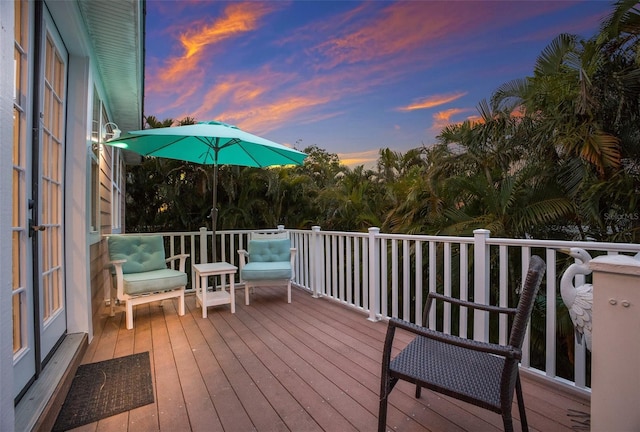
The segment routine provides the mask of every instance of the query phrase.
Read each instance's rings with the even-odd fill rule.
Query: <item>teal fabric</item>
[[[290,239],[277,239],[275,240],[250,240],[248,246],[248,250],[250,261],[253,263],[261,262],[288,261],[290,260]]]
[[[161,236],[115,235],[108,237],[108,247],[111,261],[126,259],[126,261],[122,266],[124,274],[140,273],[149,271],[166,269],[165,255],[163,237]]]
[[[124,283],[123,289],[126,294],[133,295],[144,293],[157,292],[176,288],[187,285],[187,275],[183,272],[171,269],[165,268],[164,269],[148,271],[141,273],[132,273],[123,275]]]
[[[162,128],[152,128],[129,132],[117,139],[106,142],[106,144],[128,149],[140,154],[181,160],[205,164],[225,165],[225,164],[256,167],[265,167],[275,165],[302,165],[306,154],[285,146],[241,130],[236,127],[212,121],[182,126]]]
[[[241,271],[241,279],[249,281],[254,280],[265,280],[288,279],[292,278],[292,271],[290,261],[265,262],[250,262],[244,266]]]

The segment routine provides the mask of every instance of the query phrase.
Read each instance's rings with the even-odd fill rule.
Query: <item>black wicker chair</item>
[[[423,320],[426,324],[433,299],[440,300],[468,308],[508,314],[514,316],[508,345],[479,342],[436,331],[394,318],[389,321],[383,354],[382,365],[378,432],[384,432],[386,425],[388,396],[399,379],[416,384],[416,397],[419,398],[423,387],[501,414],[506,432],[514,430],[511,412],[514,388],[516,393],[523,432],[528,430],[518,367],[525,332],[546,267],[541,257],[532,256],[517,308],[505,308],[464,301],[433,293],[428,294]],[[392,360],[391,353],[395,332],[398,328],[417,334],[416,338]]]

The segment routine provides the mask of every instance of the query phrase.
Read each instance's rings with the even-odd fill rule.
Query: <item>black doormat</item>
[[[149,352],[141,353],[99,362],[79,366],[63,405],[53,428],[53,432],[64,431],[154,402],[153,387],[150,367]]]

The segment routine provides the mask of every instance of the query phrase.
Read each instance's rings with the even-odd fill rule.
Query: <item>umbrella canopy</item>
[[[215,240],[217,216],[217,167],[224,164],[254,167],[264,167],[280,165],[301,165],[307,154],[241,130],[234,126],[222,122],[210,121],[190,125],[162,128],[155,128],[132,131],[118,138],[105,142],[109,145],[133,151],[142,155],[174,159],[203,164],[214,165],[213,207],[212,212],[213,248],[213,259],[216,260],[216,244]]]
[[[255,167],[264,167],[277,165],[302,164],[306,154],[274,142],[241,130],[234,126],[219,122],[213,121],[189,125],[165,128],[157,128],[132,131],[114,140],[108,141],[107,144],[127,149],[143,155],[175,159],[203,164],[221,165],[225,164]]]

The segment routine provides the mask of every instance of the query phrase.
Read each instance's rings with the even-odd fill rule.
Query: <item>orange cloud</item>
[[[369,169],[374,168],[377,162],[379,155],[379,149],[373,149],[375,150],[361,151],[363,152],[342,153],[338,153],[338,156],[341,163],[351,168],[362,165]]]
[[[325,104],[328,100],[317,97],[309,97],[299,96],[297,97],[285,97],[274,101],[274,102],[248,108],[243,110],[232,110],[220,113],[220,118],[227,119],[233,123],[238,125],[242,125],[243,129],[251,131],[259,131],[262,133],[275,129],[283,124],[292,117],[302,112],[310,109],[319,105]]]
[[[330,103],[351,94],[360,94],[379,80],[357,80],[353,71],[336,71],[332,74],[311,75],[302,80],[299,74],[291,71],[283,72],[274,71],[271,66],[267,65],[258,70],[252,70],[240,74],[218,75],[215,82],[207,89],[199,89],[201,104],[191,112],[189,116],[206,119],[213,118],[228,122],[254,133],[263,133],[276,129],[289,122],[311,123],[340,115],[341,110],[331,108]],[[202,86],[204,83],[194,83],[190,85]],[[313,108],[323,107],[321,111]]]
[[[460,123],[452,121],[452,118],[455,116],[469,111],[469,109],[454,108],[438,112],[433,115],[433,123],[431,129],[433,131],[440,131],[445,127],[453,123]]]
[[[259,21],[262,17],[272,11],[272,7],[265,3],[250,2],[252,3],[232,3],[226,8],[222,17],[209,25],[197,25],[191,30],[187,30],[178,37],[184,52],[180,56],[168,59],[166,67],[159,70],[156,78],[166,83],[174,83],[183,78],[187,72],[191,71],[198,67],[205,49],[210,46],[218,44],[226,39],[257,29]]]
[[[481,124],[485,123],[484,118],[478,115],[471,115],[466,118],[466,121],[468,121],[475,124]]]
[[[202,95],[200,105],[189,115],[198,118],[213,118],[237,125],[246,130],[256,133],[263,133],[275,129],[309,111],[313,108],[326,104],[336,97],[337,92],[325,91],[314,91],[315,86],[312,81],[300,82],[298,75],[288,72],[274,72],[266,67],[258,71],[252,71],[242,74],[218,76],[216,83],[212,84],[206,92],[199,91]],[[321,116],[333,116],[322,112]]]
[[[398,108],[397,111],[410,111],[422,109],[426,109],[436,107],[456,100],[466,95],[468,92],[457,92],[459,93],[444,95],[435,95],[420,99],[413,103],[407,106]]]
[[[329,69],[341,64],[349,64],[374,61],[423,48],[426,42],[437,40],[446,34],[451,17],[447,18],[444,14],[437,14],[438,8],[437,4],[431,5],[420,2],[399,2],[391,5],[382,10],[376,17],[364,25],[358,22],[348,27],[346,31],[334,32],[337,36],[317,46],[314,50],[327,59],[319,65],[324,69]],[[434,13],[441,16],[442,20],[435,17]]]

